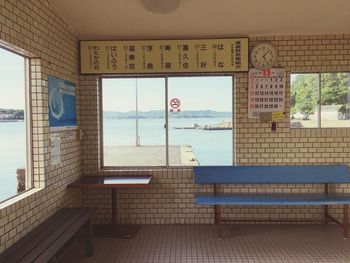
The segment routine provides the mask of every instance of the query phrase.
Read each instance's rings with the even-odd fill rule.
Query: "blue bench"
[[[350,179],[347,165],[334,165],[330,166],[200,166],[194,167],[194,180],[195,184],[214,184],[213,192],[209,193],[195,193],[195,203],[199,205],[214,205],[215,222],[219,228],[219,237],[222,238],[222,230],[221,226],[222,222],[244,222],[248,221],[261,222],[267,220],[236,220],[222,219],[221,212],[221,206],[226,206],[230,205],[239,206],[273,206],[277,205],[304,206],[324,206],[324,214],[322,219],[325,224],[331,221],[335,222],[343,227],[343,237],[347,239],[348,225],[348,206],[350,203],[350,194],[336,193],[330,193],[329,188],[329,184],[345,184],[350,183]],[[223,193],[219,191],[218,184],[319,184],[324,185],[324,193],[309,193],[305,194],[295,193],[290,194],[282,193]],[[343,205],[343,221],[340,222],[328,214],[328,205]],[[271,221],[288,222],[293,220],[268,220]]]

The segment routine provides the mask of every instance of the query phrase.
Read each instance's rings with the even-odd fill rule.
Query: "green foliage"
[[[331,104],[339,105],[343,105],[347,103],[350,98],[348,98],[350,89],[349,75],[346,73],[322,73],[321,76],[321,105],[333,105]]]
[[[295,77],[292,81],[291,90],[291,113],[293,114],[297,112],[301,112],[305,115],[310,115],[314,113],[316,109],[317,103],[318,78],[316,74],[301,74],[299,75],[295,75]]]
[[[318,87],[318,74],[297,74],[292,77],[291,94],[291,114],[295,114],[296,112],[300,112],[307,116],[314,113],[317,107]],[[347,105],[350,101],[350,74],[346,73],[321,73],[321,88],[320,95],[321,105]]]

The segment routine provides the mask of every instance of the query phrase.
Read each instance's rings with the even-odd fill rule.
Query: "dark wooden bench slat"
[[[74,224],[74,222],[78,221],[80,216],[82,215],[82,211],[79,209],[74,209],[70,210],[67,210],[67,213],[71,215],[64,221],[62,222],[56,222],[55,226],[55,230],[46,234],[45,238],[41,239],[39,243],[28,253],[18,262],[33,262],[40,253],[49,247],[63,232],[67,231],[72,224]]]
[[[319,193],[311,194],[270,194],[266,193],[262,194],[258,194],[226,193],[227,194],[222,193],[218,194],[196,194],[195,199],[195,204],[210,205],[251,205],[249,206],[258,205],[325,205],[329,205],[350,204],[350,194],[317,194]]]
[[[89,221],[94,212],[95,211],[92,210],[88,211],[84,211],[79,218],[78,221],[76,221],[71,225],[63,232],[61,236],[60,236],[50,244],[50,246],[38,257],[33,261],[35,262],[46,262],[46,261],[54,256],[60,248],[62,248],[65,243],[72,238],[75,233],[83,226]]]
[[[42,239],[46,237],[48,234],[56,229],[54,222],[58,221],[62,222],[69,218],[70,214],[61,209],[55,214],[42,223],[40,225],[23,237],[17,242],[3,253],[0,257],[0,262],[7,262],[8,259],[11,262],[15,262],[19,260],[34,247],[39,243],[40,243]]]

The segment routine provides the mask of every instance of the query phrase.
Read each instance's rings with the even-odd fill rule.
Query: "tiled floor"
[[[127,239],[114,239],[94,238],[94,254],[92,258],[83,258],[84,248],[80,242],[76,242],[69,250],[62,262],[94,262],[98,263],[107,262],[119,262],[123,263],[136,262],[158,263],[183,262],[290,262],[322,262],[327,263],[350,262],[350,239],[344,240],[342,237],[341,228],[333,225],[225,225],[224,229],[225,239],[218,239],[215,226],[211,225],[147,225],[142,227],[135,238]]]

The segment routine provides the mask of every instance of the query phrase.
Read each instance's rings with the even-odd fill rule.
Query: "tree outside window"
[[[350,73],[338,73],[296,74],[291,74],[291,128],[344,127],[350,127]]]

